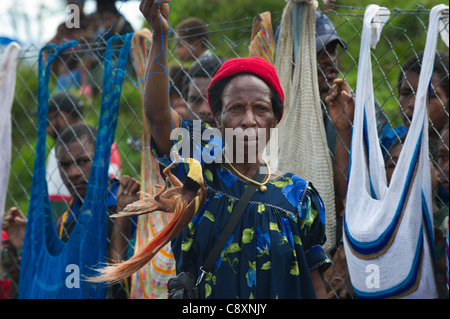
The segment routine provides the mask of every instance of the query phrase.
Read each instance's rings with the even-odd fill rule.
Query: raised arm
[[[336,127],[337,133],[334,150],[335,150],[333,168],[335,192],[338,198],[337,199],[336,204],[337,213],[341,213],[345,202],[347,187],[347,182],[346,177],[348,173],[349,159],[349,151],[351,146],[352,126],[354,114],[355,103],[350,90],[346,82],[341,79],[335,79],[333,84],[329,91],[328,95],[325,100],[328,105],[331,120]]]
[[[170,10],[170,0],[142,0],[140,6],[140,10],[153,30],[153,39],[146,68],[146,77],[144,95],[144,108],[146,116],[149,121],[152,137],[155,143],[156,148],[160,156],[169,154],[170,150],[173,145],[170,136],[172,129],[179,127],[179,117],[175,110],[170,108],[169,97],[169,84],[167,62],[168,49],[167,48],[169,28],[168,17]]]

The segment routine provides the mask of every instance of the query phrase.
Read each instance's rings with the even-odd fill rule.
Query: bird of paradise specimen
[[[100,274],[99,276],[87,279],[93,282],[102,282],[115,283],[129,277],[136,272],[152,259],[158,252],[162,248],[182,231],[186,227],[206,201],[206,191],[203,180],[201,164],[196,160],[189,158],[181,161],[187,163],[189,168],[186,180],[183,184],[170,170],[176,161],[173,162],[162,171],[167,178],[165,183],[161,190],[154,196],[149,195],[144,198],[126,206],[122,212],[110,216],[116,218],[150,213],[156,211],[173,212],[174,216],[170,223],[140,251],[127,261],[115,264],[110,264],[99,270]],[[169,182],[173,186],[169,189]]]

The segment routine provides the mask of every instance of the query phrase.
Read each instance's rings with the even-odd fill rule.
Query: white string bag
[[[1,232],[5,207],[11,163],[11,112],[15,88],[17,58],[21,50],[20,44],[12,41],[7,47],[0,63],[0,146],[1,144],[0,151],[0,232]],[[0,247],[1,245],[1,238],[0,236]],[[1,261],[1,253],[0,255],[0,263]]]
[[[282,16],[280,33],[277,46],[275,65],[285,97],[285,105],[283,118],[277,127],[279,139],[272,137],[269,142],[270,147],[278,140],[279,150],[278,166],[284,171],[293,173],[311,182],[318,191],[324,203],[326,214],[326,242],[322,247],[327,252],[335,247],[336,227],[335,201],[332,165],[327,143],[319,92],[317,73],[315,30],[315,12],[318,5],[316,0],[291,0],[287,2]],[[301,31],[299,47],[294,49],[293,25],[296,23],[300,24]],[[300,21],[294,21],[293,16],[294,10],[302,10]],[[295,66],[293,69],[291,58],[298,48]]]
[[[382,27],[389,17],[389,11],[376,5],[369,5],[366,10],[363,27],[356,93],[355,110],[350,162],[346,209],[344,220],[344,244],[351,281],[357,296],[361,298],[437,298],[434,274],[434,245],[430,165],[428,154],[428,119],[426,98],[431,77],[437,41],[439,19],[443,10],[448,10],[448,6],[438,5],[431,10],[429,28],[415,103],[414,116],[389,187],[387,186],[386,173],[376,128],[370,52],[370,44],[374,49],[379,39]]]

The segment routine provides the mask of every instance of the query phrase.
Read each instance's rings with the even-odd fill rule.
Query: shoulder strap
[[[228,221],[206,259],[204,263],[200,268],[202,275],[198,278],[197,285],[200,283],[204,276],[206,274],[210,273],[213,268],[216,261],[219,257],[231,234],[235,228],[244,210],[248,203],[258,186],[256,184],[249,182],[245,191],[240,198],[237,204],[234,208]],[[260,169],[258,169],[253,178],[256,182],[261,182],[264,175],[260,173]]]

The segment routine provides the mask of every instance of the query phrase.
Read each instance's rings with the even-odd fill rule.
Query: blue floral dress
[[[285,298],[316,298],[310,272],[331,263],[321,247],[325,241],[325,212],[323,203],[316,189],[304,179],[290,173],[286,174],[268,183],[266,192],[255,192],[215,265],[216,269],[204,277],[200,285],[200,298],[237,298],[241,299],[264,298],[268,299]],[[207,192],[207,202],[182,233],[172,241],[172,248],[176,263],[177,273],[187,271],[199,276],[199,270],[228,220],[234,207],[245,190],[247,182],[239,178],[221,164],[202,162],[204,179]],[[187,174],[185,165],[178,165],[173,171],[182,182]],[[180,126],[188,131],[193,137],[193,126],[191,121],[182,121]],[[171,163],[168,157],[157,158],[163,168]],[[202,140],[199,147],[203,150],[211,145]],[[196,148],[191,143],[191,152]],[[156,151],[152,148],[156,157]]]

